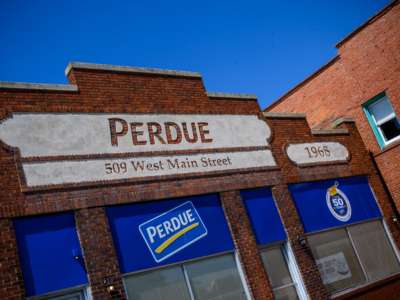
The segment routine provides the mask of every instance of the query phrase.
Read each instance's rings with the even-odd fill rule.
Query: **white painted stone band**
[[[188,150],[268,146],[267,139],[271,136],[271,131],[267,124],[255,115],[193,115],[163,114],[90,114],[68,113],[14,113],[11,118],[4,120],[0,124],[0,139],[6,144],[13,147],[18,147],[22,157],[34,157],[125,153],[157,151]],[[182,127],[182,123],[186,123],[189,128],[192,122],[203,123],[207,124],[205,128],[210,132],[206,135],[213,141],[205,143],[198,142],[190,143],[183,139],[180,143],[172,144],[163,144],[156,140],[154,144],[149,144],[146,126],[150,122],[156,122],[164,126],[165,122],[173,122]],[[111,145],[110,118],[117,118],[125,120],[128,124],[128,132],[124,135],[118,137],[118,146]],[[130,122],[145,124],[137,130],[144,132],[139,138],[147,141],[147,145],[133,145]],[[117,121],[115,129],[120,131],[122,127]]]
[[[201,172],[203,173],[208,172],[266,167],[275,167],[276,163],[270,150],[260,150],[256,151],[234,152],[168,156],[141,157],[118,159],[99,159],[75,161],[67,161],[45,162],[23,163],[23,168],[26,179],[26,183],[28,187],[36,187],[40,186],[102,181],[108,181],[124,179],[129,179],[196,173]]]
[[[318,142],[312,143],[291,144],[287,147],[286,151],[289,158],[295,163],[299,165],[315,164],[317,163],[336,162],[347,161],[349,158],[349,152],[345,146],[337,142]]]

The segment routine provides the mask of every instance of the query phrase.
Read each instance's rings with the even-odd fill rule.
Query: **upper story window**
[[[400,140],[400,123],[399,119],[394,111],[392,106],[388,97],[383,93],[372,99],[364,104],[364,110],[367,116],[369,122],[373,130],[379,144],[382,149],[387,145],[397,140]]]

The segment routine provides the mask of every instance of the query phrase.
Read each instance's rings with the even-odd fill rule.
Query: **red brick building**
[[[253,95],[206,93],[199,73],[77,63],[71,63],[66,70],[70,85],[8,83],[0,82],[0,299],[246,299],[381,299],[398,299],[400,294],[400,230],[390,198],[352,120],[346,118],[336,130],[311,130],[304,115],[283,113],[262,113]]]
[[[357,127],[365,144],[373,156],[399,210],[400,208],[400,55],[400,1],[394,1],[337,44],[338,55],[317,71],[269,106],[265,111],[272,112],[305,112],[312,128],[334,128],[340,121],[339,117],[346,116],[352,117],[356,121]]]

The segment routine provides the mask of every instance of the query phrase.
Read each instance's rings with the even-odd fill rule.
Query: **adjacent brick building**
[[[395,209],[352,119],[345,119],[336,130],[311,130],[303,114],[262,113],[255,96],[211,93],[205,91],[201,76],[197,73],[78,63],[71,63],[66,70],[70,85],[0,83],[0,299],[7,299],[116,299],[260,299],[284,299],[373,298],[399,299],[400,265],[399,261],[400,231]]]
[[[363,140],[374,159],[399,210],[400,207],[400,54],[400,1],[394,1],[337,44],[338,55],[317,71],[292,89],[264,110],[270,112],[289,112],[306,113],[312,128],[331,128],[337,125],[340,117],[347,116],[351,117],[355,120]]]

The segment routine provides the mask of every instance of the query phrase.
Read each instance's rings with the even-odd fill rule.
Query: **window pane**
[[[237,300],[246,299],[245,293],[238,272],[235,261],[232,255],[226,255],[224,256],[216,257],[185,265],[193,292],[196,299],[207,300]]]
[[[150,299],[155,300],[183,300],[190,299],[190,297],[185,281],[182,269],[181,267],[172,267],[174,268],[162,269],[130,276],[124,279],[126,290],[128,295],[128,299],[134,300],[132,299],[146,300]]]
[[[380,221],[375,221],[349,227],[348,229],[355,245],[356,250],[364,266],[369,277],[372,281],[380,279],[396,273],[400,272],[400,267],[397,259],[384,230],[383,226]]]
[[[281,249],[280,247],[276,247],[268,249],[262,251],[261,254],[262,259],[271,284],[272,288],[276,288],[284,285],[292,283],[292,279]]]
[[[297,300],[298,298],[296,290],[294,286],[290,286],[288,287],[282,288],[274,291],[274,295],[276,300]]]
[[[349,238],[344,228],[316,234],[308,237],[308,242],[321,274],[322,279],[328,290],[333,293],[355,286],[359,285],[365,282],[365,277],[351,244]]]
[[[55,297],[45,298],[43,299],[54,300],[83,300],[84,298],[83,292],[76,292],[68,295],[57,296]]]
[[[391,114],[393,113],[393,110],[391,105],[387,97],[385,95],[385,97],[369,106],[368,109],[373,116],[375,120],[375,122],[379,123],[380,122],[386,118]]]
[[[387,142],[394,138],[398,136],[400,136],[400,124],[397,118],[392,118],[392,119],[380,125],[380,127]]]

